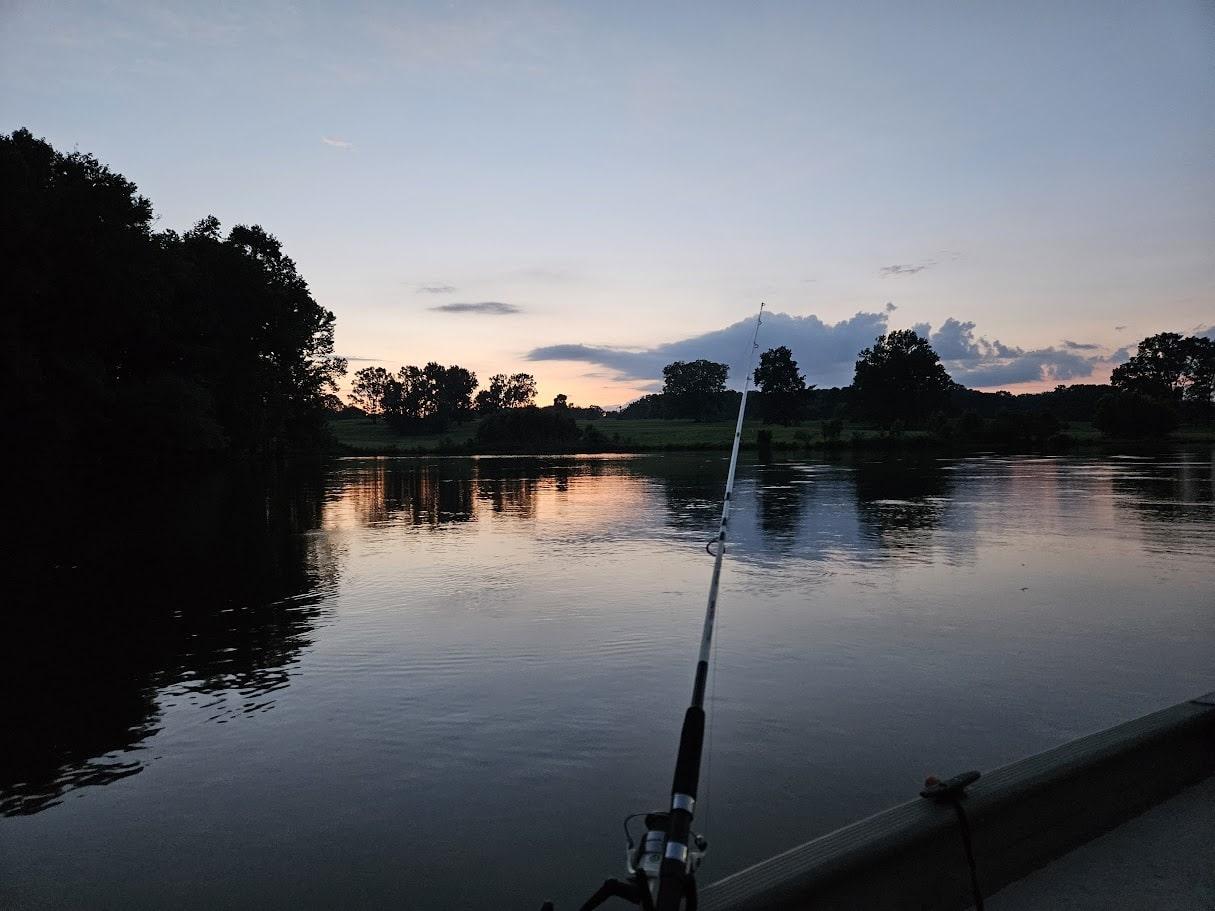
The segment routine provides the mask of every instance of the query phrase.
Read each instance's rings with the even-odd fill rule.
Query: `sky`
[[[706,357],[732,364],[731,385],[742,379],[749,323],[761,300],[769,309],[760,348],[789,345],[811,384],[847,385],[857,353],[886,330],[914,327],[929,335],[956,381],[980,388],[1026,391],[1105,379],[1144,336],[1161,331],[1211,334],[1215,318],[1215,2],[706,3],[151,3],[0,0],[0,132],[24,126],[61,149],[90,152],[134,181],[155,206],[159,227],[182,230],[210,213],[228,225],[258,223],[281,239],[320,302],[337,314],[337,351],[358,367],[455,362],[479,374],[533,372],[543,399],[565,392],[575,404],[617,405],[656,388],[669,360]]]

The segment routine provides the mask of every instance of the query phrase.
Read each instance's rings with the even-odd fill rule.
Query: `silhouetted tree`
[[[718,416],[720,409],[719,395],[725,392],[725,384],[728,374],[728,366],[703,359],[690,362],[677,361],[663,368],[664,384],[662,394],[669,409],[671,416],[694,419],[698,421],[710,420]]]
[[[445,366],[430,361],[424,368],[411,365],[401,367],[395,376],[382,368],[364,368],[356,373],[356,381],[352,390],[352,399],[371,414],[382,414],[397,430],[441,432],[452,423],[470,419],[473,414],[473,393],[477,386],[476,374],[457,365]]]
[[[911,330],[896,330],[876,339],[873,347],[862,350],[856,363],[853,387],[858,405],[866,415],[886,421],[898,419],[917,422],[933,412],[946,406],[953,383],[930,343]]]
[[[559,394],[553,398],[553,407],[559,409],[565,409],[569,407],[568,395],[564,394]]]
[[[765,423],[780,423],[786,426],[799,420],[804,410],[807,387],[789,348],[781,346],[761,354],[758,367],[754,370],[754,380],[763,395],[763,415]]]
[[[536,393],[536,380],[531,374],[519,373],[510,376],[498,374],[491,377],[489,386],[477,393],[475,401],[476,411],[482,415],[487,415],[511,408],[525,407],[533,404]]]
[[[277,240],[258,226],[235,226],[224,237],[217,219],[208,216],[186,233],[152,231],[152,206],[129,181],[83,153],[60,154],[24,129],[0,138],[0,269],[5,277],[6,319],[0,329],[0,372],[6,387],[5,410],[38,447],[63,451],[86,446],[93,455],[231,450],[253,455],[319,446],[327,435],[325,403],[346,363],[333,355],[333,314],[319,305]]]
[[[660,393],[649,393],[632,402],[615,412],[614,417],[621,419],[629,420],[642,419],[661,419],[669,416],[669,407],[665,396]]]
[[[352,402],[368,414],[373,415],[383,414],[385,410],[385,398],[391,385],[396,382],[392,374],[383,367],[367,367],[356,370],[350,398]]]
[[[444,367],[434,362],[427,364],[424,370],[433,391],[433,412],[439,423],[445,426],[451,422],[460,422],[470,419],[474,414],[473,394],[478,385],[475,373],[456,365]]]
[[[1139,343],[1136,354],[1126,363],[1114,368],[1110,384],[1120,391],[1137,393],[1152,398],[1209,407],[1215,399],[1215,341],[1200,337],[1184,337],[1177,333],[1165,332],[1145,338]]]

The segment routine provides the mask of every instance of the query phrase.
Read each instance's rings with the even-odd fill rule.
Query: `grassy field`
[[[334,436],[340,444],[354,451],[363,453],[424,452],[435,452],[446,446],[462,447],[473,438],[477,423],[472,422],[454,427],[446,434],[406,435],[398,434],[385,423],[369,418],[354,419],[331,420],[329,426]]]
[[[594,423],[600,431],[613,440],[617,433],[623,442],[630,442],[644,449],[661,449],[683,447],[693,448],[730,447],[735,429],[735,421],[699,423],[689,420],[628,420],[606,419]],[[758,421],[749,421],[744,425],[743,446],[754,447],[758,430],[765,429],[771,431],[774,447],[801,447],[808,441],[822,441],[819,422],[805,422],[798,426],[765,425]],[[866,436],[875,432],[859,424],[846,423],[841,437],[847,441],[854,432]]]
[[[734,421],[699,423],[689,420],[658,419],[624,420],[607,418],[594,422],[578,422],[582,426],[591,423],[606,440],[600,447],[588,445],[586,450],[623,451],[653,451],[687,449],[729,449],[734,429]],[[335,437],[346,451],[361,454],[388,454],[467,453],[475,451],[471,445],[477,426],[476,421],[454,427],[446,434],[399,435],[384,423],[368,418],[332,420],[329,425]],[[798,426],[763,425],[760,421],[748,421],[744,428],[743,448],[755,449],[758,430],[765,429],[772,433],[774,449],[818,448],[824,445],[820,421],[808,421]],[[846,421],[837,445],[894,448],[911,447],[924,443],[940,444],[923,431],[906,431],[893,440],[871,425]],[[1065,429],[1074,444],[1099,445],[1107,442],[1091,423],[1070,422]],[[1168,440],[1174,443],[1213,443],[1215,439],[1211,429],[1199,428],[1180,428]]]
[[[580,427],[590,423],[608,440],[606,448],[646,450],[681,449],[728,449],[732,444],[734,421],[699,423],[689,420],[620,420],[607,418],[595,422],[579,422]],[[447,434],[399,435],[384,423],[368,418],[332,420],[329,425],[337,441],[351,451],[370,454],[419,452],[464,451],[476,432],[476,421],[454,427]],[[819,422],[808,422],[798,427],[764,426],[759,420],[745,424],[743,444],[750,449],[755,446],[758,429],[769,429],[773,435],[773,445],[778,448],[800,448],[808,442],[822,442]],[[877,431],[858,424],[846,424],[842,436],[843,440],[851,440],[854,433],[864,437],[877,435]]]

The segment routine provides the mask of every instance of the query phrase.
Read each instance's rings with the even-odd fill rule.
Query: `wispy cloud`
[[[320,142],[328,146],[344,150],[352,150],[354,146],[353,142],[338,137],[322,136]]]
[[[487,301],[485,302],[467,302],[444,304],[428,308],[433,311],[452,313],[475,313],[495,315],[517,314],[523,311],[516,305],[495,301]]]
[[[1098,350],[1103,346],[1093,343],[1081,343],[1066,339],[1063,339],[1063,346],[1070,350],[1081,350],[1085,351]]]
[[[903,276],[916,274],[930,267],[934,263],[930,261],[918,264],[894,264],[881,267],[879,271],[882,277]]]
[[[888,301],[885,305],[885,310],[887,313],[891,313],[897,310],[897,306],[892,302]]]
[[[1121,331],[1127,328],[1127,325],[1123,324],[1125,325],[1119,325],[1114,327],[1115,331]]]
[[[456,287],[448,284],[434,284],[430,285],[419,285],[417,289],[418,293],[433,294],[447,294],[454,293],[457,289]]]

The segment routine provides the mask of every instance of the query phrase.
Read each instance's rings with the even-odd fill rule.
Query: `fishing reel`
[[[639,874],[644,875],[654,895],[656,892],[663,852],[668,829],[669,815],[666,811],[650,811],[628,815],[624,822],[626,838],[626,869],[631,879]],[[708,846],[707,839],[693,832],[687,862],[687,873],[691,877],[699,867]],[[635,842],[629,824],[638,817],[644,817],[645,832],[640,840]]]
[[[611,898],[620,898],[638,906],[644,911],[655,911],[660,879],[660,872],[669,825],[669,813],[665,811],[649,811],[630,814],[625,819],[627,881],[609,879],[581,906],[580,911],[591,911]],[[695,874],[708,847],[708,841],[702,836],[692,832],[687,858],[684,908],[688,911],[696,911],[697,902]],[[644,834],[636,840],[631,827],[632,821],[644,816]],[[551,911],[552,905],[547,903],[541,911]]]

